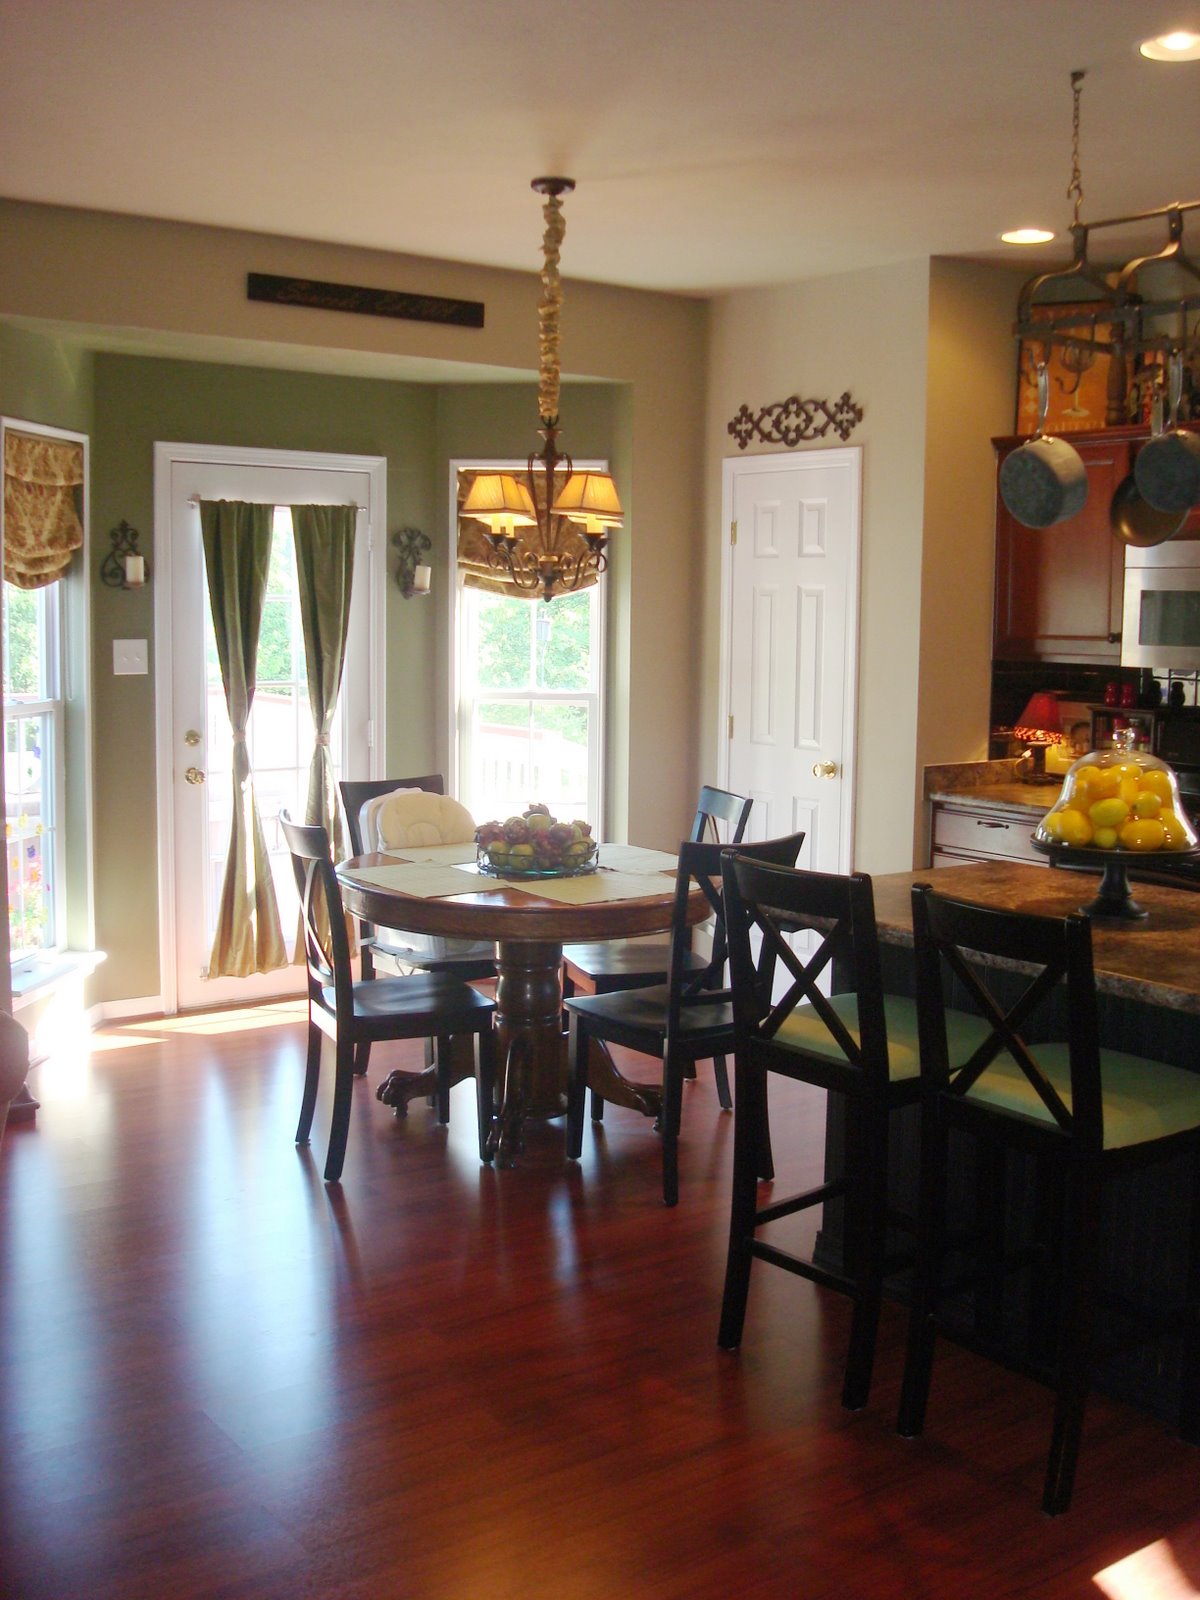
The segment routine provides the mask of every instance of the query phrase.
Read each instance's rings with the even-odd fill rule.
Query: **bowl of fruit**
[[[488,875],[512,879],[541,879],[582,875],[597,870],[597,845],[591,834],[590,824],[582,821],[558,821],[543,803],[529,805],[523,814],[483,823],[476,829],[477,863],[479,871]]]

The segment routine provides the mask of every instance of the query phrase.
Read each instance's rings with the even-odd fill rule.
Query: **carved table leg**
[[[617,1067],[604,1040],[591,1038],[588,1062],[588,1086],[605,1101],[634,1110],[658,1120],[662,1109],[662,1084],[643,1084],[624,1077]]]
[[[376,1090],[376,1097],[381,1103],[392,1107],[398,1117],[406,1116],[409,1102],[422,1098],[436,1098],[437,1085],[435,1068],[431,1066],[420,1072],[396,1068],[382,1080]],[[470,1036],[463,1035],[454,1039],[450,1079],[452,1086],[474,1075],[473,1041]]]
[[[499,1108],[489,1142],[500,1166],[512,1166],[523,1147],[523,1123],[526,1116],[549,1117],[564,1115],[566,1108],[561,1003],[561,943],[505,940],[498,945],[496,1004],[497,1043],[501,1070]]]

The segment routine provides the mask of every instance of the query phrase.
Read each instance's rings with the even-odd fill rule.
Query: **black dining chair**
[[[485,953],[454,948],[454,941],[447,941],[449,948],[430,952],[406,941],[403,931],[379,928],[360,920],[359,931],[361,974],[364,979],[374,977],[377,964],[393,974],[415,970],[450,972],[464,981],[488,980],[496,976],[494,957]],[[446,791],[441,773],[408,778],[391,778],[375,780],[344,780],[338,783],[352,855],[359,856],[364,852],[361,818],[362,808],[367,802],[404,789],[417,790],[440,795]]]
[[[376,1041],[435,1038],[438,1121],[448,1122],[452,1039],[461,1035],[474,1036],[480,1158],[487,1162],[495,1079],[492,1021],[495,1004],[464,982],[444,972],[416,973],[403,977],[355,982],[341,894],[331,859],[328,832],[323,826],[293,823],[284,811],[279,820],[291,855],[300,900],[308,978],[308,1037],[305,1081],[296,1144],[308,1144],[319,1083],[323,1037],[332,1039],[335,1049],[334,1101],[324,1178],[329,1184],[340,1180],[347,1141],[356,1059]]]
[[[841,1402],[850,1410],[864,1406],[869,1397],[884,1283],[891,1274],[912,1263],[912,1246],[889,1249],[889,1231],[906,1222],[888,1204],[889,1123],[893,1112],[916,1103],[920,1093],[916,1001],[884,992],[871,877],[793,870],[756,860],[744,849],[724,852],[723,873],[734,1016],[735,1130],[730,1231],[718,1344],[734,1350],[742,1341],[752,1266],[759,1259],[850,1297],[853,1311]],[[773,1074],[842,1096],[846,1131],[842,1170],[817,1186],[759,1204],[757,1179],[773,1176],[768,1117],[768,1081]],[[768,1236],[770,1223],[837,1200],[843,1202],[842,1262],[818,1262]],[[813,942],[801,957],[791,938],[806,929]]]
[[[669,939],[627,939],[568,944],[563,951],[563,998],[579,994],[608,994],[667,982],[671,944]],[[701,788],[689,840],[721,842],[721,824],[727,831],[726,844],[739,844],[744,837],[753,800],[706,784]],[[722,1055],[714,1059],[714,1074],[720,1105],[727,1110],[732,1106],[726,1062]],[[708,963],[688,947],[684,958],[689,971],[702,972]],[[599,1121],[603,1115],[603,1099],[593,1094],[593,1119]]]
[[[1054,1423],[1041,1504],[1051,1516],[1070,1505],[1094,1348],[1095,1312],[1107,1304],[1121,1311],[1120,1345],[1128,1344],[1133,1308],[1100,1292],[1100,1241],[1114,1179],[1137,1169],[1184,1156],[1189,1168],[1190,1216],[1177,1305],[1138,1317],[1147,1336],[1183,1335],[1180,1434],[1200,1443],[1200,1073],[1101,1046],[1090,919],[1075,912],[1063,918],[999,911],[944,896],[926,884],[913,886],[922,1084],[922,1144],[916,1275],[898,1425],[907,1438],[923,1432],[938,1333],[1037,1377],[1055,1392]],[[965,1135],[981,1154],[998,1151],[999,1193],[966,1239],[946,1195],[950,1134]],[[1015,1151],[1031,1159],[1055,1205],[1043,1206],[1032,1247],[1006,1227],[1004,1154]],[[1033,1338],[1026,1351],[1015,1350],[1000,1298],[1017,1269],[1032,1268]],[[957,1002],[969,1005],[985,1026],[982,1042],[957,1065],[946,1019],[948,984]],[[974,1247],[971,1270],[946,1272],[965,1244]],[[963,1290],[976,1285],[973,1317],[964,1315]],[[1051,1042],[1031,1042],[1037,1030]]]
[[[725,982],[726,940],[721,859],[725,844],[685,840],[680,846],[672,920],[667,983],[590,996],[574,996],[564,1002],[569,1016],[568,1157],[577,1160],[581,1155],[590,1041],[619,1045],[662,1062],[662,1099],[659,1126],[662,1138],[664,1204],[674,1206],[678,1200],[678,1144],[681,1122],[683,1081],[696,1062],[726,1053],[733,1044],[733,1015],[729,989]],[[704,893],[712,912],[712,946],[709,960],[697,971],[690,961],[688,902],[695,886]],[[756,859],[794,865],[806,835],[800,833],[740,847]]]

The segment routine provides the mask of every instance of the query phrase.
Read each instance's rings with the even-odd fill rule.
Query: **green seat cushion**
[[[1200,1074],[1123,1052],[1102,1049],[1100,1056],[1105,1150],[1111,1150],[1141,1144],[1200,1126]],[[992,1063],[964,1098],[992,1106],[1001,1111],[1053,1126],[1054,1119],[1012,1057],[1005,1054]],[[1030,1046],[1031,1053],[1069,1110],[1072,1103],[1068,1046],[1065,1042]]]
[[[916,1001],[908,997],[886,994],[883,998],[888,1042],[889,1076],[892,1081],[918,1078],[920,1069]],[[775,1043],[836,1062],[845,1062],[845,1054],[811,1003],[803,1002],[784,1020],[774,1038]],[[946,1017],[949,1059],[952,1067],[962,1063],[988,1036],[989,1029],[982,1019],[948,1007]],[[852,992],[829,996],[831,1006],[856,1044],[860,1043],[857,996]]]

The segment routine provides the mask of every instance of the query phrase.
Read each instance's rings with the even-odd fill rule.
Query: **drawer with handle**
[[[1031,836],[1038,819],[1028,814],[940,803],[933,806],[931,847],[935,865],[939,855],[948,852],[1010,860],[1014,859],[1045,865],[1047,860],[1033,848]]]

